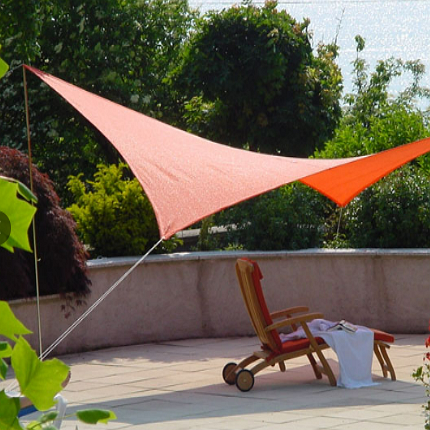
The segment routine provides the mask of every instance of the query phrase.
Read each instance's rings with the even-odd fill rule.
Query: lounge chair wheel
[[[245,392],[249,391],[253,388],[254,382],[254,376],[252,372],[246,369],[242,369],[237,373],[235,382],[237,387],[240,391]]]
[[[235,383],[236,373],[230,373],[233,368],[237,366],[237,364],[233,362],[228,362],[224,367],[222,373],[223,378],[226,383],[230,385],[234,385]]]

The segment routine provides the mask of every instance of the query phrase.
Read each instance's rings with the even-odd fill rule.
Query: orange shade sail
[[[427,138],[384,151],[365,157],[360,157],[343,165],[338,166],[333,169],[328,169],[302,179],[301,182],[317,190],[328,197],[339,205],[344,206],[348,203],[363,190],[385,176],[404,164],[430,151],[430,138]]]
[[[216,212],[291,182],[299,180],[317,190],[340,205],[345,205],[361,191],[395,169],[417,157],[430,151],[430,138],[368,156],[343,159],[305,159],[267,155],[234,148],[204,139],[168,125],[82,89],[32,67],[24,66],[59,94],[89,121],[112,143],[128,164],[145,191],[154,209],[161,237],[167,239],[177,232]]]

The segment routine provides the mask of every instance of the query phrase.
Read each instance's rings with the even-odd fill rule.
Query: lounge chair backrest
[[[264,329],[273,323],[273,321],[268,310],[261,286],[262,275],[257,263],[251,260],[245,258],[237,259],[236,266],[236,272],[244,301],[254,329],[262,344],[267,348],[273,351],[279,351],[282,344],[278,333],[275,329],[268,332]]]

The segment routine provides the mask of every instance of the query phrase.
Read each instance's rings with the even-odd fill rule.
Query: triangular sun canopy
[[[116,148],[128,164],[145,191],[152,204],[157,220],[161,237],[167,239],[177,232],[216,212],[291,182],[299,180],[317,190],[338,204],[343,206],[364,189],[400,166],[430,151],[430,138],[405,145],[369,156],[343,159],[305,159],[267,155],[234,148],[209,141],[168,125],[82,89],[32,67],[24,66],[52,88],[94,125]]]

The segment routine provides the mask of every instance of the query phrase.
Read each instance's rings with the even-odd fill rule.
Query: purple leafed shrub
[[[84,297],[90,292],[89,288],[91,284],[86,272],[86,260],[88,256],[82,244],[75,233],[75,223],[70,213],[60,207],[60,200],[54,189],[53,184],[47,175],[43,174],[33,164],[33,179],[34,193],[38,199],[37,211],[35,216],[39,279],[40,295],[61,294],[67,299],[65,308],[69,308],[73,302],[79,305]],[[13,254],[0,247],[0,300],[9,300],[36,296],[34,260],[34,254],[17,249]],[[27,156],[18,150],[7,147],[0,146],[0,175],[11,177],[19,180],[30,188],[29,162]],[[32,226],[29,230],[30,242],[32,244]]]

